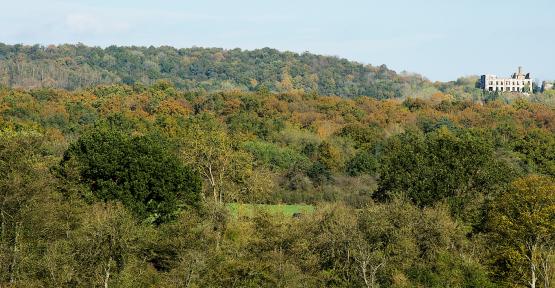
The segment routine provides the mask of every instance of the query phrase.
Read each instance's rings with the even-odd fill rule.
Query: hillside
[[[526,268],[548,259],[541,273],[549,274],[553,263],[555,194],[555,110],[552,93],[536,94],[529,97],[511,93],[484,93],[475,87],[476,78],[471,76],[445,83],[432,83],[416,75],[402,76],[384,67],[366,66],[338,58],[265,49],[252,51],[194,48],[190,49],[123,47],[96,48],[66,45],[54,47],[3,46],[1,51],[0,118],[0,244],[0,286],[7,282],[19,287],[481,287],[510,287],[529,276]],[[538,240],[537,259],[529,260],[524,248],[531,236]]]
[[[107,288],[351,288],[555,288],[555,82],[554,67],[551,32],[555,30],[554,1],[419,1],[114,1],[3,1],[0,28],[0,288],[102,287]],[[518,39],[507,46],[507,33],[517,33]],[[535,7],[532,17],[518,18]]]
[[[164,80],[150,86],[124,85],[95,86],[80,90],[0,88],[0,184],[0,218],[3,229],[0,234],[0,282],[25,287],[364,287],[373,276],[378,287],[512,287],[526,276],[528,264],[523,249],[528,234],[538,238],[538,255],[552,255],[555,202],[555,109],[523,98],[512,101],[486,100],[483,104],[438,94],[430,99],[382,100],[360,97],[353,99],[297,93],[225,92],[203,94],[180,91]],[[370,277],[361,269],[374,269]]]
[[[334,95],[346,97],[367,96],[379,99],[396,98],[417,94],[423,90],[433,88],[430,82],[418,75],[399,74],[389,69],[385,65],[379,66],[366,65],[335,57],[316,55],[309,53],[280,52],[274,49],[267,48],[250,51],[238,49],[228,50],[217,48],[194,48],[178,49],[170,47],[125,47],[111,46],[106,48],[90,47],[83,45],[40,46],[8,45],[0,43],[0,85],[29,88],[46,87],[61,88],[73,90],[94,85],[120,83],[130,84],[139,83],[150,85],[161,79],[170,80],[178,89],[208,91],[233,90],[254,91],[267,88],[271,91],[282,92],[297,90],[308,92],[316,92],[321,95]]]

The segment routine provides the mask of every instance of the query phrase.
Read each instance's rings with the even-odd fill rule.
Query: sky
[[[284,50],[336,56],[366,64],[379,65],[384,64],[397,71],[415,72],[435,81],[448,81],[469,75],[492,74],[509,77],[520,65],[535,78],[555,81],[555,1],[551,0],[389,0],[385,1],[365,0],[330,1],[326,0],[195,0],[150,0],[0,0],[0,42],[8,44],[48,44],[81,43],[92,46],[128,45],[153,46],[167,45],[182,48],[194,46],[251,49],[268,47]]]

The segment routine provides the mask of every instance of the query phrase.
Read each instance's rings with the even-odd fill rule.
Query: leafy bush
[[[272,143],[260,141],[250,141],[243,144],[243,148],[253,154],[257,161],[264,165],[268,165],[274,169],[287,169],[295,165],[299,165],[304,166],[308,162],[308,158],[295,150],[288,148],[282,148]]]

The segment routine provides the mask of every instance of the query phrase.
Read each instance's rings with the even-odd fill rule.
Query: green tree
[[[385,200],[396,194],[402,194],[419,206],[429,206],[441,200],[445,199],[450,202],[453,213],[463,217],[467,213],[477,216],[480,207],[475,205],[483,195],[500,189],[510,180],[514,173],[506,163],[498,159],[492,144],[487,138],[468,132],[455,133],[443,127],[435,131],[425,134],[417,132],[408,132],[390,139],[384,150],[379,171],[379,188],[373,197],[379,200]]]
[[[20,267],[25,256],[23,249],[25,245],[24,234],[28,225],[25,211],[32,208],[35,198],[45,195],[53,190],[52,180],[49,176],[47,158],[42,155],[44,136],[36,132],[15,132],[9,131],[0,131],[0,176],[0,222],[0,283],[17,283],[21,278],[21,274],[27,274]]]
[[[181,154],[185,162],[195,168],[204,179],[215,203],[222,203],[227,200],[232,200],[235,195],[234,186],[239,183],[244,185],[248,185],[248,179],[252,172],[252,157],[247,153],[238,150],[234,148],[232,140],[219,120],[208,114],[203,114],[190,120],[185,130],[184,138],[181,144]]]
[[[189,168],[182,164],[169,150],[169,143],[161,139],[159,135],[135,136],[129,136],[115,130],[100,128],[96,128],[82,135],[79,140],[72,144],[65,153],[59,169],[61,176],[70,177],[75,169],[78,173],[80,182],[88,186],[91,192],[82,194],[90,200],[120,201],[141,219],[154,223],[160,223],[173,219],[178,211],[188,206],[195,207],[199,205],[201,188],[201,181],[199,176]]]
[[[73,255],[75,274],[72,282],[77,286],[100,287],[108,288],[130,262],[132,257],[138,253],[139,237],[146,235],[140,235],[140,227],[133,218],[131,214],[118,203],[96,203],[88,210],[89,214],[83,220],[80,227],[72,233],[69,240],[70,250],[68,254]]]
[[[553,176],[555,176],[555,136],[553,132],[539,129],[533,129],[527,133],[524,137],[516,142],[514,150],[521,154],[526,162],[529,169],[533,172],[537,172]]]
[[[374,155],[368,151],[362,150],[357,153],[354,157],[347,162],[346,169],[347,173],[352,176],[358,176],[364,174],[374,175],[378,167],[378,161]]]

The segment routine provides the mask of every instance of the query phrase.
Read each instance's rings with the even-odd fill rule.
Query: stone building
[[[494,75],[481,75],[480,85],[483,90],[493,92],[497,91],[502,92],[529,93],[533,92],[532,80],[530,74],[531,73],[524,74],[521,67],[519,67],[517,72],[513,74],[511,78],[501,78]]]
[[[542,93],[546,91],[546,90],[550,90],[554,89],[555,85],[555,83],[553,82],[551,82],[543,81],[541,91]]]

